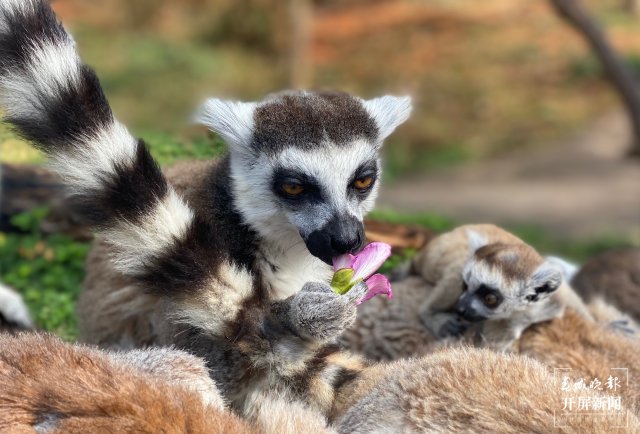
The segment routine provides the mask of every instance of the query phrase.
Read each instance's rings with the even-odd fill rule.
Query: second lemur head
[[[283,247],[292,246],[302,239],[312,255],[329,264],[336,255],[358,252],[364,243],[363,217],[373,206],[377,193],[381,171],[379,153],[383,140],[408,118],[411,110],[410,98],[386,96],[367,101],[342,93],[297,91],[275,94],[260,102],[235,102],[212,99],[205,103],[199,120],[224,138],[230,149],[233,203],[246,223],[261,236]]]
[[[534,248],[524,243],[504,243],[500,242],[490,243],[481,235],[473,231],[468,231],[470,255],[463,269],[463,291],[456,304],[456,312],[468,321],[474,321],[508,319],[516,312],[524,311],[536,304],[543,303],[558,289],[562,282],[562,272],[557,266],[541,257]]]

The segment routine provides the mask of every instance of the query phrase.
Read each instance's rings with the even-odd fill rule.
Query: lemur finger
[[[352,303],[356,303],[362,299],[366,294],[368,290],[368,285],[364,282],[359,282],[344,295]]]
[[[335,294],[331,286],[325,283],[321,282],[306,282],[300,292],[319,293],[328,293]]]

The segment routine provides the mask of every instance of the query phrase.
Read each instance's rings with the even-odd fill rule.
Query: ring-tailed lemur
[[[378,154],[383,140],[408,118],[411,108],[410,99],[387,96],[367,101],[341,93],[295,92],[273,96],[258,104],[211,100],[205,106],[200,119],[227,140],[231,153],[178,192],[166,179],[142,140],[135,139],[113,115],[94,72],[78,58],[75,45],[45,0],[3,0],[0,4],[0,104],[6,111],[6,119],[23,137],[48,154],[52,165],[69,186],[71,203],[97,231],[101,241],[108,245],[109,258],[97,266],[105,269],[114,265],[113,273],[107,272],[104,280],[119,279],[123,286],[111,288],[93,301],[100,315],[112,315],[107,325],[97,316],[89,319],[113,329],[140,321],[150,323],[150,344],[174,344],[204,357],[224,396],[242,413],[252,413],[255,396],[265,389],[278,389],[325,411],[330,407],[335,389],[348,380],[359,363],[333,345],[337,336],[355,320],[356,302],[364,293],[364,284],[339,297],[326,283],[331,273],[330,259],[339,254],[358,251],[364,242],[362,216],[372,208],[379,184],[380,166]],[[131,345],[143,345],[133,334],[119,337]]]
[[[518,238],[497,226],[485,224],[462,226],[437,238],[415,259],[414,268],[421,269],[424,278],[433,285],[423,304],[420,315],[426,327],[438,338],[463,334],[474,322],[481,325],[480,337],[488,344],[497,348],[506,349],[517,339],[525,328],[532,324],[552,319],[560,315],[567,306],[575,309],[588,318],[592,318],[583,302],[563,279],[563,270],[552,262],[540,256],[535,249]]]

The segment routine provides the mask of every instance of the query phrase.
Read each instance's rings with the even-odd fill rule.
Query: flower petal
[[[347,253],[334,258],[332,259],[334,272],[343,269],[349,268],[353,268],[353,264],[356,256]]]
[[[358,305],[372,298],[377,295],[386,294],[389,300],[392,298],[392,290],[390,282],[384,275],[380,274],[375,274],[365,281],[368,287],[368,291],[362,299],[357,302]]]
[[[375,273],[391,254],[391,246],[385,243],[379,242],[373,242],[368,245],[359,253],[355,257],[352,267],[355,271],[354,279],[365,279]]]

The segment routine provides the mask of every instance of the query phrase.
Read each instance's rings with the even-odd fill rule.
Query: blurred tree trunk
[[[640,0],[623,0],[623,8],[628,12],[637,16],[640,16]]]
[[[586,40],[602,64],[607,75],[619,94],[627,109],[631,119],[634,134],[631,154],[640,156],[640,86],[624,63],[618,56],[613,48],[609,43],[604,33],[593,18],[589,16],[580,0],[550,0],[559,15],[575,28]]]
[[[289,42],[290,46],[289,63],[290,84],[292,88],[297,89],[310,87],[312,83],[312,69],[310,51],[312,26],[313,10],[312,0],[289,0],[289,11],[290,29]]]

